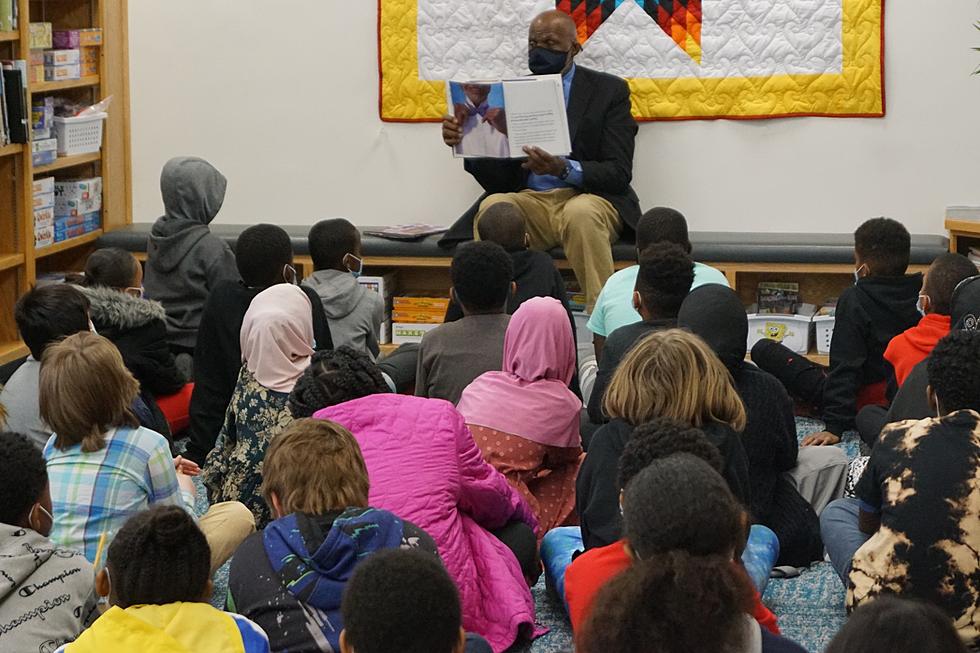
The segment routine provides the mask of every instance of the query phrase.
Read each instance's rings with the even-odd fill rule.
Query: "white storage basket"
[[[807,354],[808,348],[811,319],[811,315],[757,314],[751,312],[748,316],[748,329],[747,347],[749,351],[760,340],[766,338],[779,342],[797,354]]]
[[[835,323],[835,316],[831,315],[818,316],[813,317],[813,322],[815,326],[815,330],[816,348],[818,353],[824,355],[829,355],[831,342],[833,335]]]
[[[104,122],[107,117],[107,113],[98,113],[87,116],[62,118],[64,117],[54,117],[55,136],[58,143],[57,151],[59,156],[67,156],[97,152],[101,150]]]

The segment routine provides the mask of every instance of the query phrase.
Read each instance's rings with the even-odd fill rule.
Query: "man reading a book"
[[[575,21],[563,11],[551,10],[535,16],[529,28],[528,65],[533,74],[562,74],[572,151],[570,157],[555,156],[537,147],[524,147],[526,159],[468,158],[463,164],[487,192],[462,216],[439,244],[449,246],[478,236],[476,228],[483,213],[492,205],[504,201],[516,205],[525,215],[533,249],[547,250],[561,245],[585,293],[588,310],[592,308],[605,281],[614,272],[611,244],[618,239],[625,225],[633,229],[640,216],[639,200],[630,186],[636,126],[631,114],[630,93],[625,80],[574,64],[575,56],[581,51]],[[456,115],[444,117],[442,128],[443,141],[453,148],[461,142],[464,133],[462,121]]]
[[[457,149],[458,153],[464,155],[488,153],[498,157],[509,157],[509,151],[505,115],[503,107],[491,107],[488,101],[491,90],[491,84],[462,83],[465,103],[454,103],[454,114],[457,124],[462,125],[462,135]]]

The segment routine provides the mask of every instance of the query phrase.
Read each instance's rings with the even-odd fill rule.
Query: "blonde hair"
[[[638,342],[620,363],[605,394],[603,408],[609,417],[622,419],[636,427],[658,417],[668,417],[696,427],[712,422],[723,423],[740,432],[745,428],[746,414],[743,402],[734,387],[729,371],[701,338],[679,328],[651,333]]]
[[[116,346],[106,338],[87,331],[74,334],[48,346],[43,353],[39,381],[39,399],[40,417],[55,432],[55,446],[62,450],[79,443],[83,452],[97,451],[105,447],[104,434],[113,427],[140,425],[129,408],[139,391],[139,384],[126,367]]]
[[[265,457],[262,468],[263,481],[262,490],[268,506],[272,508],[272,493],[276,495],[284,514],[299,512],[310,514],[323,514],[332,510],[367,506],[369,489],[368,472],[359,446],[353,435],[342,426],[332,421],[303,418],[295,421],[274,439]]]

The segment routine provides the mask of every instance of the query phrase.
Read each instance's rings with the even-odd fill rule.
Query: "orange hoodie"
[[[923,317],[917,325],[894,337],[889,343],[883,357],[892,364],[898,385],[901,386],[906,378],[914,367],[928,356],[937,343],[950,332],[951,324],[951,316],[932,313]]]

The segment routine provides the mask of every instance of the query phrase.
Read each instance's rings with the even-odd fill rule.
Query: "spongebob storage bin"
[[[801,354],[808,353],[810,330],[815,306],[801,305],[798,314],[770,314],[748,313],[748,330],[747,345],[749,352],[760,339],[767,338],[779,342],[794,352]]]

